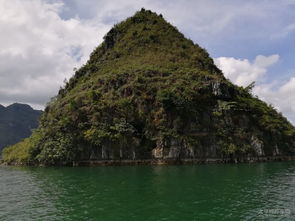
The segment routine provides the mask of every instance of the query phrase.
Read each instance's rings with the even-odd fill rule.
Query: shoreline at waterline
[[[288,161],[295,161],[295,155],[290,156],[266,156],[256,157],[234,158],[205,158],[183,159],[140,159],[136,160],[124,159],[119,159],[113,160],[115,159],[105,160],[84,160],[79,161],[63,162],[55,164],[46,165],[42,164],[28,163],[12,162],[6,163],[8,162],[0,162],[0,166],[42,166],[40,167],[49,166],[67,166],[74,167],[109,166],[123,166],[152,165],[190,165],[213,164],[228,164],[251,163],[268,162],[272,162],[279,161],[277,162]]]

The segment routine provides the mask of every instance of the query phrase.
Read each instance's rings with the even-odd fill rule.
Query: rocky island
[[[65,165],[142,163],[213,162],[240,162],[261,160],[290,159],[295,155],[295,129],[291,123],[271,106],[251,94],[252,85],[244,88],[235,85],[225,78],[223,74],[215,65],[206,50],[188,39],[173,26],[165,21],[162,15],[143,9],[133,16],[113,27],[104,38],[104,42],[93,51],[88,62],[78,70],[47,106],[41,118],[39,127],[30,137],[15,145],[4,149],[3,154],[4,161],[9,164],[52,165]]]

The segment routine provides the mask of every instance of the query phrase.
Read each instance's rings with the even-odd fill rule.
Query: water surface
[[[121,220],[125,221],[132,220],[160,220],[207,220],[295,220],[295,162],[284,162],[282,163],[260,163],[254,164],[220,165],[170,166],[135,166],[79,168],[32,168],[0,167],[0,220],[97,220],[112,221]]]

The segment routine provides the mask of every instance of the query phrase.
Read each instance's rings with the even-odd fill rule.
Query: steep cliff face
[[[38,120],[42,112],[41,111],[33,110],[29,105],[16,103],[6,107],[0,105],[0,151],[6,146],[14,144],[18,142],[22,139],[31,136],[32,130],[38,128]]]
[[[7,161],[19,161],[20,157],[13,154],[18,149],[26,150],[22,161],[40,164],[57,164],[63,162],[90,160],[117,160],[166,159],[180,160],[187,159],[225,158],[238,159],[261,156],[294,155],[295,128],[273,108],[252,95],[249,88],[238,87],[225,79],[221,71],[216,67],[206,51],[185,37],[175,28],[158,15],[149,11],[141,10],[132,17],[113,27],[105,37],[104,42],[92,53],[88,62],[81,67],[47,107],[42,117],[40,126],[32,137],[17,145],[5,150]]]

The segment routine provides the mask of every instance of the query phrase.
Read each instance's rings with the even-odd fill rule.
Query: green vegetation
[[[36,130],[32,135],[31,137],[27,138],[20,142],[12,146],[8,147],[3,150],[3,159],[8,163],[15,162],[19,164],[30,164],[32,159],[33,152],[40,141],[40,133]]]
[[[8,162],[27,162],[50,165],[90,159],[151,159],[154,147],[168,149],[167,155],[173,158],[214,157],[256,156],[261,143],[265,155],[272,155],[279,147],[280,154],[294,154],[295,129],[287,120],[272,107],[251,95],[252,84],[245,88],[236,86],[225,79],[221,71],[216,67],[206,51],[182,35],[176,28],[165,21],[162,16],[143,9],[132,17],[121,23],[114,26],[105,37],[105,41],[92,53],[88,62],[78,70],[47,106],[41,120],[41,125],[32,137],[39,137],[36,139],[30,138],[4,151],[4,160]],[[170,147],[179,149],[168,154]]]

